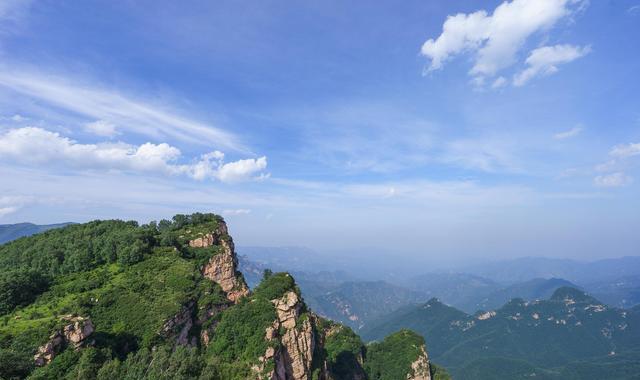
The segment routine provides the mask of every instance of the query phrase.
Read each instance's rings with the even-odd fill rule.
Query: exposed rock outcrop
[[[54,332],[46,343],[38,348],[34,358],[35,366],[43,366],[50,363],[55,357],[58,354],[67,346],[77,349],[83,346],[94,343],[88,337],[95,331],[95,327],[89,318],[69,315],[61,319],[70,323],[64,326],[61,330]]]
[[[215,231],[198,238],[189,241],[189,246],[197,248],[202,248],[220,244],[221,252],[212,257],[202,270],[203,275],[213,281],[219,284],[226,294],[228,299],[235,303],[242,297],[249,294],[249,290],[246,284],[238,272],[238,262],[234,247],[233,241],[229,235],[227,227],[224,222],[220,222]]]
[[[277,313],[277,318],[272,325],[265,330],[265,339],[269,342],[279,341],[278,348],[268,347],[263,357],[259,358],[261,365],[253,368],[261,375],[267,361],[273,360],[274,368],[266,377],[271,380],[310,380],[312,376],[312,365],[315,342],[314,326],[316,316],[310,313],[302,314],[302,302],[298,294],[293,291],[289,291],[281,298],[272,300]]]
[[[428,356],[426,350],[424,346],[421,347],[421,352],[418,357],[411,365],[412,372],[407,375],[407,380],[431,380],[430,367]]]
[[[190,302],[182,308],[183,309],[173,317],[165,322],[161,330],[161,335],[166,337],[175,336],[175,343],[178,345],[185,345],[194,346],[196,345],[196,341],[194,337],[190,337],[190,333],[194,323],[194,314],[195,302]]]

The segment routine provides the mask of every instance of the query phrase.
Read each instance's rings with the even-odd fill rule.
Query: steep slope
[[[0,225],[0,245],[10,241],[17,239],[21,237],[29,236],[46,231],[51,229],[64,227],[71,223],[64,223],[45,225],[38,225],[31,223],[19,223],[15,224],[6,224]]]
[[[400,359],[419,364],[399,369],[402,378],[429,379],[433,371],[421,340],[413,352],[390,352],[382,359],[375,357],[375,346],[367,347],[349,328],[323,319],[308,309],[293,278],[287,273],[267,274],[251,293],[239,270],[233,242],[221,217],[210,214],[176,215],[173,220],[141,226],[134,222],[100,221],[70,226],[0,246],[0,378],[69,379],[222,379],[318,380],[369,379],[370,355],[381,365],[391,367]],[[409,345],[417,344],[409,334],[394,338]],[[393,380],[387,376],[377,376],[381,380]]]
[[[433,300],[425,305],[403,309],[373,324],[362,332],[365,338],[379,340],[384,334],[403,328],[410,328],[423,335],[428,341],[432,358],[450,368],[454,375],[467,379],[492,378],[486,370],[497,367],[524,374],[536,373],[537,378],[559,375],[568,366],[578,367],[587,363],[588,359],[622,355],[640,360],[636,354],[640,349],[640,313],[636,310],[622,310],[608,307],[575,288],[563,287],[556,290],[549,300],[526,302],[521,299],[514,299],[497,310],[468,315]]]

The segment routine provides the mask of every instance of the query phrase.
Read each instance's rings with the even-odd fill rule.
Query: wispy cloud
[[[571,62],[588,54],[591,50],[590,46],[583,47],[568,45],[556,45],[554,46],[545,46],[533,50],[526,60],[527,68],[515,75],[514,80],[514,86],[522,86],[537,76],[545,76],[557,73],[559,65]]]
[[[26,205],[25,204],[32,202],[28,197],[20,196],[4,196],[0,196],[0,218],[16,212]]]
[[[491,15],[484,9],[470,14],[459,13],[452,16],[448,16],[443,25],[442,33],[437,38],[428,40],[422,45],[421,54],[431,61],[426,71],[434,71],[442,68],[447,61],[460,54],[471,52],[475,54],[473,66],[469,72],[475,79],[475,83],[482,83],[484,77],[490,77],[502,70],[512,65],[517,61],[516,56],[530,37],[538,32],[547,30],[572,14],[587,2],[579,0],[515,0],[504,2],[494,9]]]
[[[627,185],[633,182],[633,178],[629,176],[622,172],[617,172],[609,174],[598,176],[594,178],[594,182],[596,186],[603,187],[619,187]]]
[[[183,164],[177,163],[182,154],[179,149],[166,143],[156,144],[148,142],[138,146],[122,143],[82,144],[63,136],[58,133],[35,127],[12,129],[0,136],[0,158],[10,159],[12,163],[31,165],[46,165],[50,168],[61,165],[77,170],[118,170],[175,175],[185,175],[198,180],[215,178],[223,182],[233,182],[266,177],[264,171],[267,166],[266,157],[224,163],[224,153],[216,151],[202,155],[195,163]]]
[[[476,138],[456,140],[445,144],[445,149],[439,156],[439,160],[442,162],[465,168],[489,172],[505,171],[510,172],[516,172],[521,170],[516,157],[514,147],[510,142],[495,138]]]
[[[566,131],[557,133],[553,135],[553,138],[557,140],[562,140],[567,139],[578,136],[578,135],[582,132],[583,128],[579,126],[576,126]]]
[[[222,213],[223,215],[234,216],[243,215],[247,215],[251,213],[251,210],[249,209],[225,209],[227,210],[223,210]]]
[[[609,154],[614,157],[619,158],[626,158],[634,156],[640,155],[640,143],[631,143],[627,144],[617,145],[613,147]]]
[[[235,135],[210,125],[181,116],[172,110],[145,102],[115,91],[106,90],[98,85],[90,85],[85,82],[38,73],[9,70],[0,67],[0,85],[17,93],[86,118],[116,125],[124,131],[136,133],[157,139],[166,138],[178,139],[192,144],[212,146],[238,151],[247,151]]]

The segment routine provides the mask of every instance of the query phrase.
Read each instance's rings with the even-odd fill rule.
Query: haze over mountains
[[[320,316],[348,325],[368,340],[379,340],[402,329],[410,329],[425,337],[429,351],[435,361],[444,365],[459,379],[503,379],[506,373],[513,379],[535,377],[539,379],[582,379],[596,374],[602,378],[625,379],[640,368],[640,312],[638,308],[640,288],[634,279],[640,277],[637,258],[629,257],[592,262],[535,258],[526,258],[464,268],[473,273],[439,271],[406,278],[387,277],[386,281],[372,279],[377,270],[376,264],[369,270],[366,262],[352,268],[350,260],[333,262],[310,249],[294,247],[239,247],[239,269],[251,288],[257,288],[263,279],[265,270],[287,271],[293,274],[308,307]],[[30,235],[34,230],[60,227],[65,225],[41,226],[20,224],[3,226],[6,236]],[[560,274],[584,283],[574,283],[562,278],[542,278],[534,276],[552,276]],[[583,292],[602,295],[608,305]]]

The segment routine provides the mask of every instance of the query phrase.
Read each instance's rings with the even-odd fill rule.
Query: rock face
[[[39,348],[34,356],[34,361],[36,366],[43,366],[51,362],[55,357],[59,353],[68,345],[76,349],[91,343],[87,338],[95,331],[94,325],[89,318],[74,316],[65,316],[62,319],[71,323],[64,326],[62,330],[54,332],[50,337],[49,341]]]
[[[309,380],[313,377],[311,372],[315,342],[314,325],[316,317],[309,312],[301,319],[302,303],[298,295],[294,291],[289,291],[280,299],[271,300],[277,311],[277,318],[272,325],[265,330],[265,339],[269,342],[273,342],[279,339],[279,348],[268,347],[264,356],[260,358],[261,365],[254,368],[261,378],[263,368],[267,361],[273,360],[274,368],[266,377],[271,380]]]
[[[411,364],[412,372],[407,375],[407,380],[431,380],[429,359],[426,350],[424,346],[421,347],[421,352],[417,359]]]
[[[203,268],[202,272],[205,277],[219,284],[226,294],[228,299],[235,303],[242,297],[249,294],[249,290],[246,284],[240,277],[237,270],[238,264],[233,242],[231,238],[228,234],[228,230],[225,222],[220,222],[215,231],[198,238],[189,241],[189,246],[196,248],[202,248],[214,245],[220,245],[222,249],[220,253],[212,257],[208,263]]]

